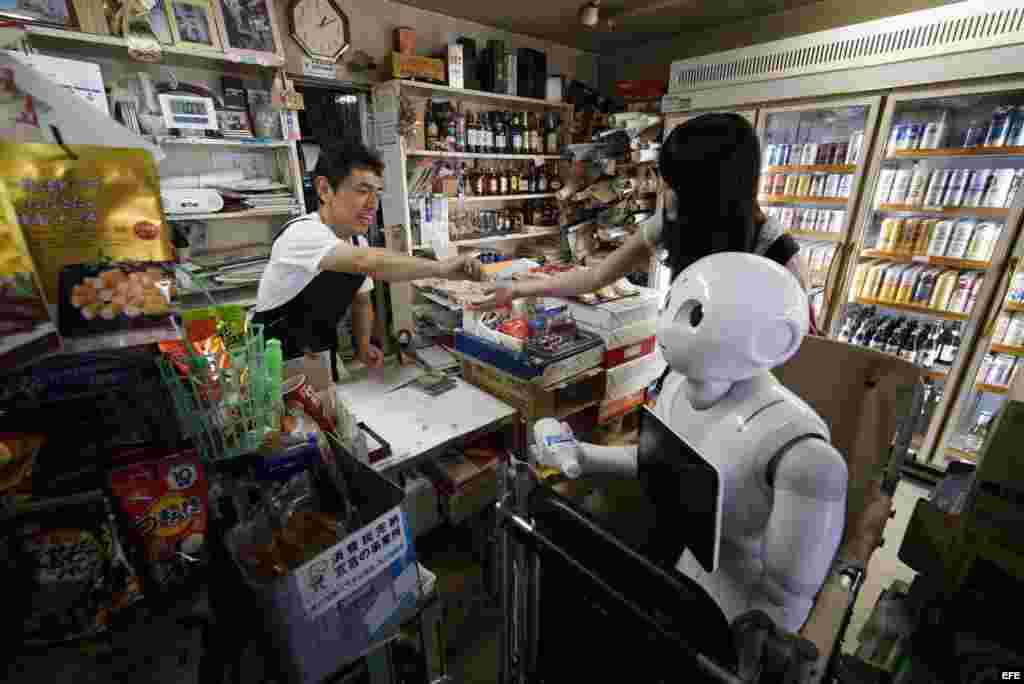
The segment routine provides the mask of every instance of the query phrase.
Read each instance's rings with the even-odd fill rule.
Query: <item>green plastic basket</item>
[[[203,458],[208,462],[224,461],[258,450],[273,422],[273,409],[266,381],[263,326],[251,325],[238,344],[228,350],[228,368],[219,367],[222,356],[196,354],[188,348],[188,373],[185,378],[166,358],[162,357],[158,361],[163,381],[170,391],[178,420],[185,436],[191,439]]]

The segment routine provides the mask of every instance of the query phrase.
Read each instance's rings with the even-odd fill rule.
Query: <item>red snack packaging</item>
[[[508,320],[502,323],[499,327],[499,331],[507,335],[520,339],[528,339],[529,335],[529,329],[528,322],[524,319],[518,318]]]
[[[304,411],[318,424],[322,431],[332,433],[336,431],[335,420],[328,414],[315,390],[308,383],[305,376],[300,374],[285,379],[282,386],[285,402],[295,401],[302,405]]]
[[[185,580],[202,555],[209,518],[208,485],[203,466],[194,454],[132,465],[111,472],[111,490],[131,524],[130,540],[136,546],[149,565],[151,577],[160,587],[166,589]]]

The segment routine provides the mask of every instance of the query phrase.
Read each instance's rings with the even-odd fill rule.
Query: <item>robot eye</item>
[[[702,305],[698,304],[692,308],[690,312],[690,325],[695,328],[699,326],[703,319],[703,309]]]

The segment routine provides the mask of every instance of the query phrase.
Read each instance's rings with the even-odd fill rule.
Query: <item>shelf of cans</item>
[[[772,207],[763,207],[764,214],[775,219],[784,230],[816,234],[841,234],[846,224],[846,211],[821,208],[806,208]]]

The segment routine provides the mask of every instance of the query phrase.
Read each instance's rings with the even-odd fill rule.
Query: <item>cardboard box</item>
[[[463,359],[463,379],[514,407],[526,420],[531,421],[546,417],[553,417],[561,419],[601,400],[606,394],[607,373],[603,368],[592,368],[562,382],[548,387],[513,376],[482,362]]]
[[[575,320],[590,329],[599,329],[603,331],[617,331],[631,325],[657,318],[662,298],[656,290],[648,288],[638,288],[639,294],[603,304],[589,305],[572,300],[567,300],[571,312]]]
[[[657,319],[650,319],[612,331],[581,325],[580,327],[599,336],[605,342],[606,350],[603,362],[605,368],[610,369],[653,352],[656,346],[656,331]]]
[[[607,422],[622,415],[635,408],[644,404],[646,395],[646,388],[617,399],[604,401],[600,404],[598,416],[598,422],[603,423]]]
[[[645,356],[623,364],[608,370],[607,392],[605,397],[606,401],[619,399],[643,390],[660,376],[664,369],[665,365],[658,355],[651,353]]]
[[[430,58],[391,52],[387,61],[387,69],[391,78],[425,80],[441,84],[445,84],[445,62],[440,59]]]
[[[290,681],[304,684],[322,681],[348,663],[362,656],[378,643],[392,637],[417,604],[421,593],[412,537],[402,507],[405,492],[370,468],[344,453],[336,450],[338,464],[366,524],[347,537],[279,580],[253,589],[260,604],[281,666]]]
[[[604,348],[597,336],[585,343],[587,347],[575,353],[569,353],[545,362],[539,362],[526,354],[514,352],[498,343],[463,331],[457,331],[455,350],[465,358],[480,361],[514,377],[546,387],[561,382],[582,372],[600,365],[604,354]]]

